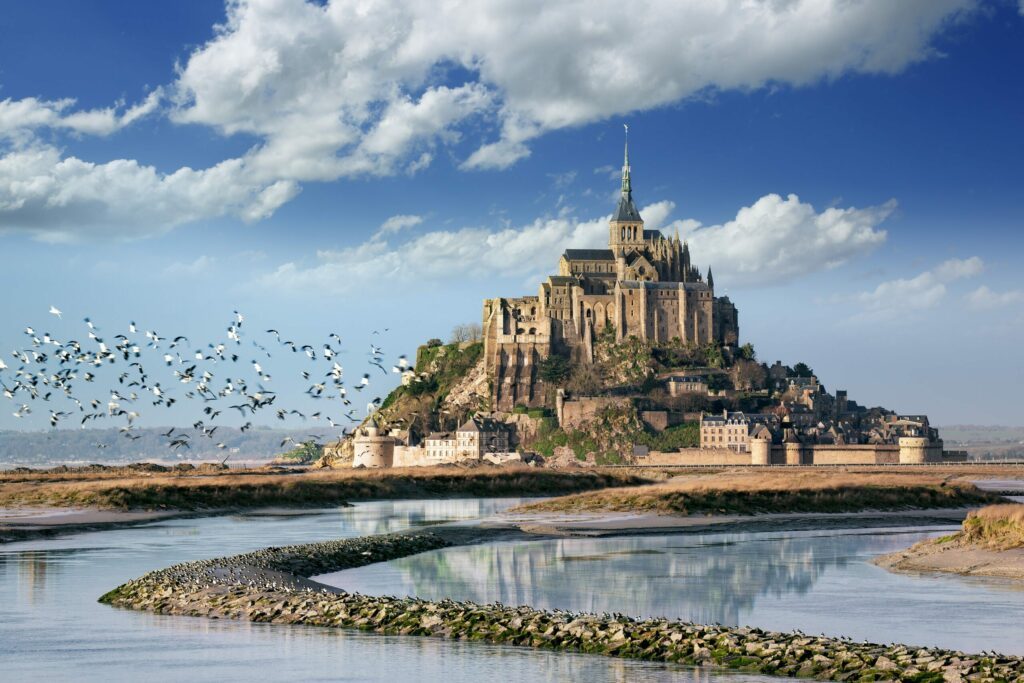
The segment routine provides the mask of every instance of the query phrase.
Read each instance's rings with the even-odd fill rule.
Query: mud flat
[[[1003,504],[989,506],[972,512],[966,517],[959,533],[920,542],[905,550],[875,558],[875,563],[890,570],[914,572],[940,572],[1024,580],[1024,504]]]
[[[382,633],[446,638],[696,665],[715,665],[727,668],[790,677],[814,677],[821,680],[1024,681],[1024,658],[991,654],[972,654],[944,649],[853,642],[844,639],[701,624],[664,619],[634,619],[618,615],[580,613],[444,600],[366,596],[319,584],[308,577],[456,545],[525,537],[518,530],[465,527],[437,527],[433,531],[368,537],[261,550],[226,558],[186,563],[148,573],[105,594],[99,601],[118,607],[168,614],[367,630]]]

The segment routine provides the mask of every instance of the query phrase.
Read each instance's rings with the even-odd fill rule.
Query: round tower
[[[799,465],[803,464],[803,460],[802,456],[803,446],[795,432],[792,428],[786,428],[784,432],[783,445],[783,449],[785,457],[785,463],[788,465]]]
[[[928,438],[924,437],[900,437],[898,441],[899,447],[899,460],[900,464],[919,464],[929,462],[937,459],[929,457],[929,451],[933,450]]]
[[[395,439],[388,435],[382,434],[374,424],[360,429],[354,439],[354,450],[353,467],[380,468],[388,468],[393,467]]]
[[[755,436],[750,439],[750,443],[751,465],[755,465],[766,466],[770,464],[770,460],[771,440],[762,436]]]

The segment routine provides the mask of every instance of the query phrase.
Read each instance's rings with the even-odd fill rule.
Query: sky
[[[236,310],[246,315],[247,339],[273,350],[274,389],[302,404],[301,362],[274,346],[264,329],[319,347],[331,332],[340,335],[350,379],[361,377],[373,342],[389,360],[480,316],[484,297],[533,294],[564,248],[603,247],[622,162],[623,124],[628,124],[634,195],[648,226],[687,238],[695,264],[713,268],[717,294],[728,294],[739,308],[741,341],[752,341],[762,361],[807,362],[830,391],[845,389],[859,403],[930,415],[934,424],[1024,424],[1018,388],[1024,380],[1024,283],[1020,263],[1024,250],[1024,2],[955,0],[722,0],[643,2],[491,0],[466,2],[249,0],[218,2],[43,1],[7,4],[0,18],[0,334],[1,358],[16,367],[9,350],[27,348],[26,325],[64,339],[85,337],[85,316],[112,338],[133,321],[162,335],[188,334],[192,344],[221,340]],[[0,429],[43,429],[47,411],[16,419],[17,402],[4,401]],[[180,413],[142,414],[142,425],[189,419]],[[372,391],[384,395],[395,379],[374,371]]]

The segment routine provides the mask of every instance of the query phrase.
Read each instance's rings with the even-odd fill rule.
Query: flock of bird
[[[195,404],[197,420],[191,425],[200,437],[215,439],[223,413],[239,412],[242,433],[252,428],[257,415],[273,413],[277,420],[313,420],[348,433],[345,423],[359,423],[364,417],[353,403],[342,365],[338,361],[343,339],[333,332],[322,345],[303,344],[284,338],[277,329],[266,329],[267,344],[248,338],[244,315],[235,310],[222,338],[195,345],[185,335],[164,335],[138,327],[134,321],[108,337],[88,316],[82,320],[85,338],[61,340],[47,332],[39,333],[31,326],[24,328],[27,344],[10,352],[11,365],[0,356],[0,389],[17,408],[12,414],[19,420],[46,409],[51,428],[74,421],[81,427],[104,420],[120,420],[119,432],[127,439],[139,439],[135,425],[145,409]],[[304,394],[309,399],[326,402],[324,409],[306,413],[284,403],[273,389],[269,365],[280,355],[294,356],[306,366],[298,373],[309,385]],[[370,386],[374,368],[388,376],[383,347],[370,344],[367,370],[350,389],[362,393]],[[167,447],[179,453],[190,449],[192,436],[186,431],[174,427],[163,434]],[[390,372],[400,374],[413,370],[405,356],[399,356]],[[380,408],[380,397],[368,401],[365,416]],[[51,305],[49,314],[63,321],[63,312]],[[107,377],[110,388],[100,388]],[[217,449],[227,447],[223,442],[216,442]],[[293,439],[284,438],[282,448]]]

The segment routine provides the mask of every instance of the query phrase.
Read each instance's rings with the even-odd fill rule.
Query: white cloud
[[[868,208],[830,208],[818,213],[812,205],[802,202],[793,193],[784,199],[776,194],[768,194],[750,206],[740,209],[736,218],[721,225],[703,227],[696,222],[672,224],[689,240],[695,260],[712,265],[719,276],[716,281],[732,286],[750,284],[782,282],[813,271],[835,267],[856,256],[869,252],[884,242],[888,234],[877,227],[897,208],[895,201]]]
[[[256,0],[229,3],[227,19],[212,40],[196,48],[182,66],[172,88],[176,121],[212,126],[227,134],[246,132],[264,139],[252,161],[294,180],[327,180],[358,173],[393,173],[402,170],[401,160],[439,142],[454,140],[456,127],[471,116],[485,116],[498,139],[481,143],[462,165],[466,168],[505,167],[529,154],[528,141],[546,132],[676,102],[707,89],[753,89],[777,82],[799,86],[851,73],[894,73],[933,54],[930,42],[943,25],[975,5],[975,0],[924,0],[849,2],[845,0],[762,0],[737,4],[729,0],[688,3],[660,0],[624,4],[615,0],[580,0],[539,4],[516,0],[460,1],[439,5],[409,0],[370,4],[349,0],[314,3],[301,0]],[[456,72],[465,82],[448,82]]]
[[[383,222],[373,237],[374,240],[390,235],[420,224],[424,221],[420,215],[410,215],[398,214],[390,217]]]
[[[974,277],[982,272],[984,265],[979,257],[974,256],[966,259],[950,259],[930,270],[925,271],[912,278],[902,278],[880,283],[874,290],[863,292],[853,297],[852,301],[861,307],[861,311],[855,316],[855,320],[874,321],[891,320],[909,316],[920,311],[934,308],[945,299],[948,289],[948,285],[958,280]]]
[[[24,161],[7,158],[41,146],[31,133],[42,127],[104,136],[158,110],[165,92],[172,122],[208,126],[225,135],[247,133],[258,140],[245,155],[198,171],[186,167],[163,176],[131,159],[95,165],[75,158],[62,159],[29,180],[0,178],[0,201],[32,208],[0,214],[0,228],[28,230],[50,239],[67,237],[70,199],[39,193],[64,163],[75,168],[76,183],[99,189],[87,202],[87,219],[79,230],[116,223],[140,207],[136,222],[153,221],[155,232],[183,222],[227,214],[258,221],[295,196],[301,183],[370,174],[416,173],[432,162],[437,148],[468,138],[476,149],[461,163],[465,169],[503,168],[530,154],[529,141],[547,132],[674,103],[710,90],[747,90],[780,84],[800,86],[853,73],[894,73],[933,54],[932,39],[947,24],[975,6],[977,0],[783,0],[708,0],[704,2],[591,0],[539,3],[510,0],[457,0],[441,5],[410,0],[371,4],[360,0],[231,0],[225,22],[178,67],[174,81],[135,106],[73,111],[73,100],[6,100],[0,104],[0,139],[13,145],[0,160],[10,165]],[[128,210],[110,203],[125,196],[102,187],[114,174],[118,182],[155,193],[127,199]]]
[[[18,100],[6,99],[0,102],[0,140],[7,139],[24,143],[30,140],[36,130],[44,128],[62,129],[77,133],[104,136],[109,135],[156,111],[162,98],[162,88],[153,91],[141,102],[121,112],[123,105],[99,109],[68,111],[75,104],[75,100],[70,98],[46,101],[31,97]]]
[[[973,277],[981,273],[984,269],[984,263],[979,257],[975,256],[967,259],[951,259],[944,262],[935,269],[936,278],[942,281],[950,281],[958,279]]]
[[[460,278],[524,278],[554,272],[561,252],[566,248],[598,248],[607,243],[609,216],[583,220],[570,216],[536,220],[522,227],[493,230],[482,228],[431,231],[392,245],[382,230],[365,243],[345,249],[317,252],[317,263],[307,266],[293,262],[282,265],[263,280],[269,286],[302,290],[348,291],[372,281],[378,286]],[[713,266],[719,283],[727,286],[769,284],[811,273],[866,252],[884,241],[886,233],[875,228],[892,210],[891,204],[867,209],[829,209],[820,213],[791,195],[787,200],[771,194],[740,210],[736,219],[723,225],[700,227],[696,220],[667,221],[675,205],[669,201],[656,202],[641,209],[648,227],[667,229],[678,227],[692,234],[691,249],[694,262]]]
[[[992,290],[987,286],[983,285],[974,290],[967,295],[966,299],[970,306],[976,309],[989,310],[1003,308],[1017,304],[1024,303],[1024,290],[1010,290],[1002,292],[997,292]]]
[[[32,234],[45,241],[63,242],[100,237],[113,238],[135,238],[159,234],[181,223],[227,215],[237,215],[249,221],[265,217],[297,191],[297,185],[286,180],[264,185],[252,179],[244,163],[237,159],[227,160],[207,169],[196,170],[186,167],[169,174],[161,174],[151,166],[144,166],[133,160],[122,159],[96,164],[73,157],[63,158],[54,146],[34,144],[0,157],[0,232],[20,231]]]

